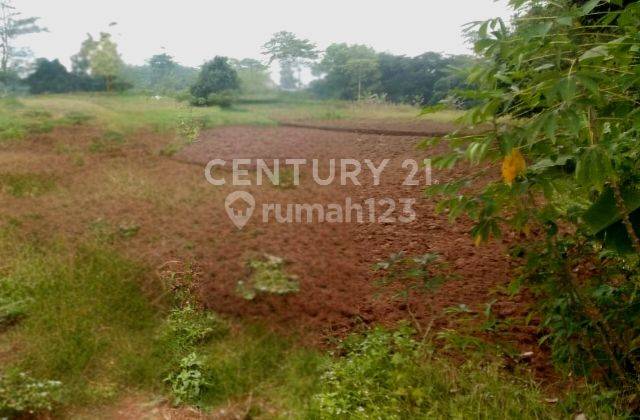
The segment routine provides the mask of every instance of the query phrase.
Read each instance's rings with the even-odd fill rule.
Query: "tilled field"
[[[400,251],[412,256],[437,252],[446,264],[445,268],[450,280],[435,291],[412,296],[411,305],[420,324],[444,327],[452,322],[442,313],[445,308],[464,304],[477,310],[490,300],[490,294],[510,280],[510,262],[504,243],[495,241],[486,246],[476,247],[468,232],[470,225],[464,221],[452,226],[444,215],[435,213],[435,201],[424,198],[425,178],[421,171],[416,177],[421,181],[419,186],[402,186],[410,170],[400,167],[405,158],[421,161],[435,151],[417,150],[418,138],[350,133],[286,127],[253,128],[245,127],[230,127],[210,131],[195,144],[182,151],[176,158],[203,168],[212,158],[228,161],[224,170],[214,172],[217,177],[226,179],[228,185],[210,188],[219,192],[221,197],[237,189],[248,191],[254,196],[257,206],[256,214],[244,229],[239,230],[227,219],[222,198],[210,211],[217,216],[204,226],[201,235],[209,235],[215,243],[202,261],[204,277],[201,286],[203,299],[209,307],[223,313],[266,318],[282,325],[298,326],[315,331],[323,336],[343,333],[362,323],[391,322],[407,317],[407,306],[378,288],[375,281],[380,274],[372,270],[373,265]],[[410,223],[355,223],[277,223],[271,218],[265,224],[259,213],[262,204],[315,203],[321,204],[344,203],[348,196],[355,203],[363,203],[367,200],[416,198],[417,219]],[[300,293],[286,297],[264,297],[249,303],[236,296],[235,287],[248,255],[266,253],[284,258],[289,263],[287,270],[300,278]],[[232,159],[251,159],[253,168],[258,158],[271,165],[272,159],[306,159],[308,164],[301,169],[301,186],[280,189],[271,185],[256,186],[255,171],[248,175],[254,185],[246,187],[230,187]],[[315,185],[311,161],[317,158],[321,177],[329,173],[329,160],[343,158],[371,161],[377,165],[384,159],[391,159],[381,178],[381,185],[375,185],[370,171],[365,167],[358,178],[362,185],[342,185],[337,181],[327,186]],[[511,304],[498,302],[495,307],[506,315],[513,314]],[[432,173],[433,180],[458,174]],[[386,206],[376,207],[379,216]],[[395,215],[402,209],[399,203]]]

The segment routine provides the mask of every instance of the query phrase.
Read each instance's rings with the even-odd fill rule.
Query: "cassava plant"
[[[471,233],[479,244],[509,228],[520,231],[525,243],[535,247],[523,278],[541,294],[541,307],[549,334],[548,339],[557,360],[584,373],[596,369],[612,382],[637,392],[640,372],[640,313],[638,259],[640,252],[640,158],[640,2],[617,0],[510,0],[515,15],[511,24],[495,19],[470,25],[480,63],[470,71],[468,83],[479,88],[472,92],[457,92],[479,103],[464,116],[464,121],[476,129],[469,134],[455,133],[444,138],[452,148],[432,161],[435,168],[451,168],[463,160],[477,169],[468,176],[430,187],[427,193],[440,197],[439,207],[454,219],[464,213],[476,221]]]

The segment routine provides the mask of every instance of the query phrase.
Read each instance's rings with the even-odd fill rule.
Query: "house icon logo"
[[[233,223],[238,229],[242,229],[249,221],[255,209],[255,199],[250,193],[243,191],[235,191],[227,196],[225,200],[225,207],[227,214]]]

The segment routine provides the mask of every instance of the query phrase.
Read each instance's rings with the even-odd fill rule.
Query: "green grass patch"
[[[18,198],[27,197],[35,197],[46,193],[55,187],[55,182],[51,175],[32,173],[0,173],[0,191]]]
[[[341,345],[344,356],[334,360],[321,377],[321,391],[313,396],[311,416],[323,419],[346,418],[352,419],[459,418],[480,418],[484,419],[505,418],[531,419],[554,418],[571,418],[583,412],[589,418],[612,418],[621,413],[614,408],[614,399],[597,394],[587,386],[554,402],[546,396],[535,382],[525,374],[507,374],[499,359],[495,360],[487,359],[481,353],[465,352],[465,361],[458,365],[442,356],[428,343],[415,340],[411,329],[403,326],[395,332],[377,328],[363,335],[352,336]]]
[[[101,401],[117,394],[119,387],[124,385],[137,386],[153,384],[156,374],[148,343],[152,341],[155,326],[158,321],[157,314],[140,290],[139,283],[144,272],[141,267],[122,258],[112,251],[94,246],[83,246],[74,254],[49,255],[27,249],[21,258],[17,260],[13,271],[5,280],[4,284],[22,288],[21,294],[28,298],[24,308],[24,318],[12,331],[17,342],[21,343],[21,359],[17,366],[20,370],[31,372],[38,378],[55,379],[63,383],[67,400],[79,403]]]

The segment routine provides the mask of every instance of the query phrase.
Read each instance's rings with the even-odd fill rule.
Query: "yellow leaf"
[[[517,176],[525,172],[526,168],[526,163],[524,157],[517,149],[513,149],[504,159],[502,166],[502,175],[503,179],[508,185],[512,185]]]
[[[476,247],[479,247],[481,245],[482,241],[483,240],[482,235],[478,234],[475,238],[474,243]]]

